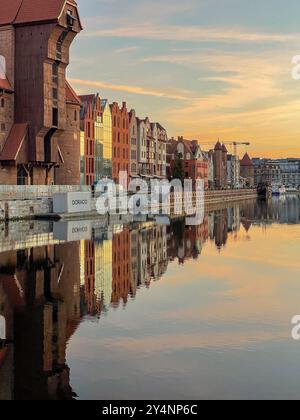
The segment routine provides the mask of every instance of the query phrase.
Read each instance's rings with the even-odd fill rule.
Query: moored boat
[[[272,184],[272,195],[277,196],[285,195],[286,193],[286,187],[283,185],[278,185],[274,184],[273,186]]]

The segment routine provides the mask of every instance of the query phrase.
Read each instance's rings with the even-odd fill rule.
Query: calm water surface
[[[6,244],[6,251],[0,254],[0,312],[2,316],[2,331],[0,323],[0,399],[35,399],[42,398],[65,399],[215,399],[300,398],[300,343],[291,339],[291,318],[300,312],[300,206],[298,197],[289,197],[268,204],[251,201],[208,213],[200,226],[190,227],[179,221],[169,226],[141,223],[104,227],[92,226],[93,239],[59,243],[52,233],[56,226],[40,235],[47,244],[16,250],[16,244],[2,238],[2,247]]]

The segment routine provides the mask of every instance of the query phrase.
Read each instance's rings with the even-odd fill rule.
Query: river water
[[[24,248],[7,238],[5,252],[0,254],[0,399],[277,399],[300,398],[300,342],[292,339],[292,318],[300,312],[300,206],[298,197],[287,197],[269,202],[249,201],[206,213],[202,225],[186,227],[184,221],[177,221],[169,225],[141,222],[126,225],[95,226],[55,224]],[[10,227],[2,226],[3,232]]]

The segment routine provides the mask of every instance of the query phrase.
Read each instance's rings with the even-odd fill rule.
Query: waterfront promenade
[[[38,186],[18,187],[0,186],[0,221],[32,219],[39,218],[51,219],[52,218],[81,218],[100,217],[96,210],[96,198],[91,198],[91,211],[72,214],[58,214],[53,211],[53,196],[58,193],[76,192],[91,193],[91,188],[86,186]],[[257,191],[254,189],[242,189],[238,190],[205,191],[204,203],[206,207],[225,202],[232,202],[255,198],[257,197]],[[175,197],[172,193],[170,197],[171,209],[171,215],[174,208]],[[195,194],[192,201],[195,202]]]

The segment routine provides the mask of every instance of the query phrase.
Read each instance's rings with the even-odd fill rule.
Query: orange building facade
[[[119,171],[127,171],[129,177],[130,169],[130,156],[131,150],[129,138],[130,131],[129,126],[129,113],[128,113],[126,104],[124,101],[121,108],[119,107],[118,103],[114,102],[111,106],[112,122],[112,169],[113,179],[116,183],[119,179]]]

